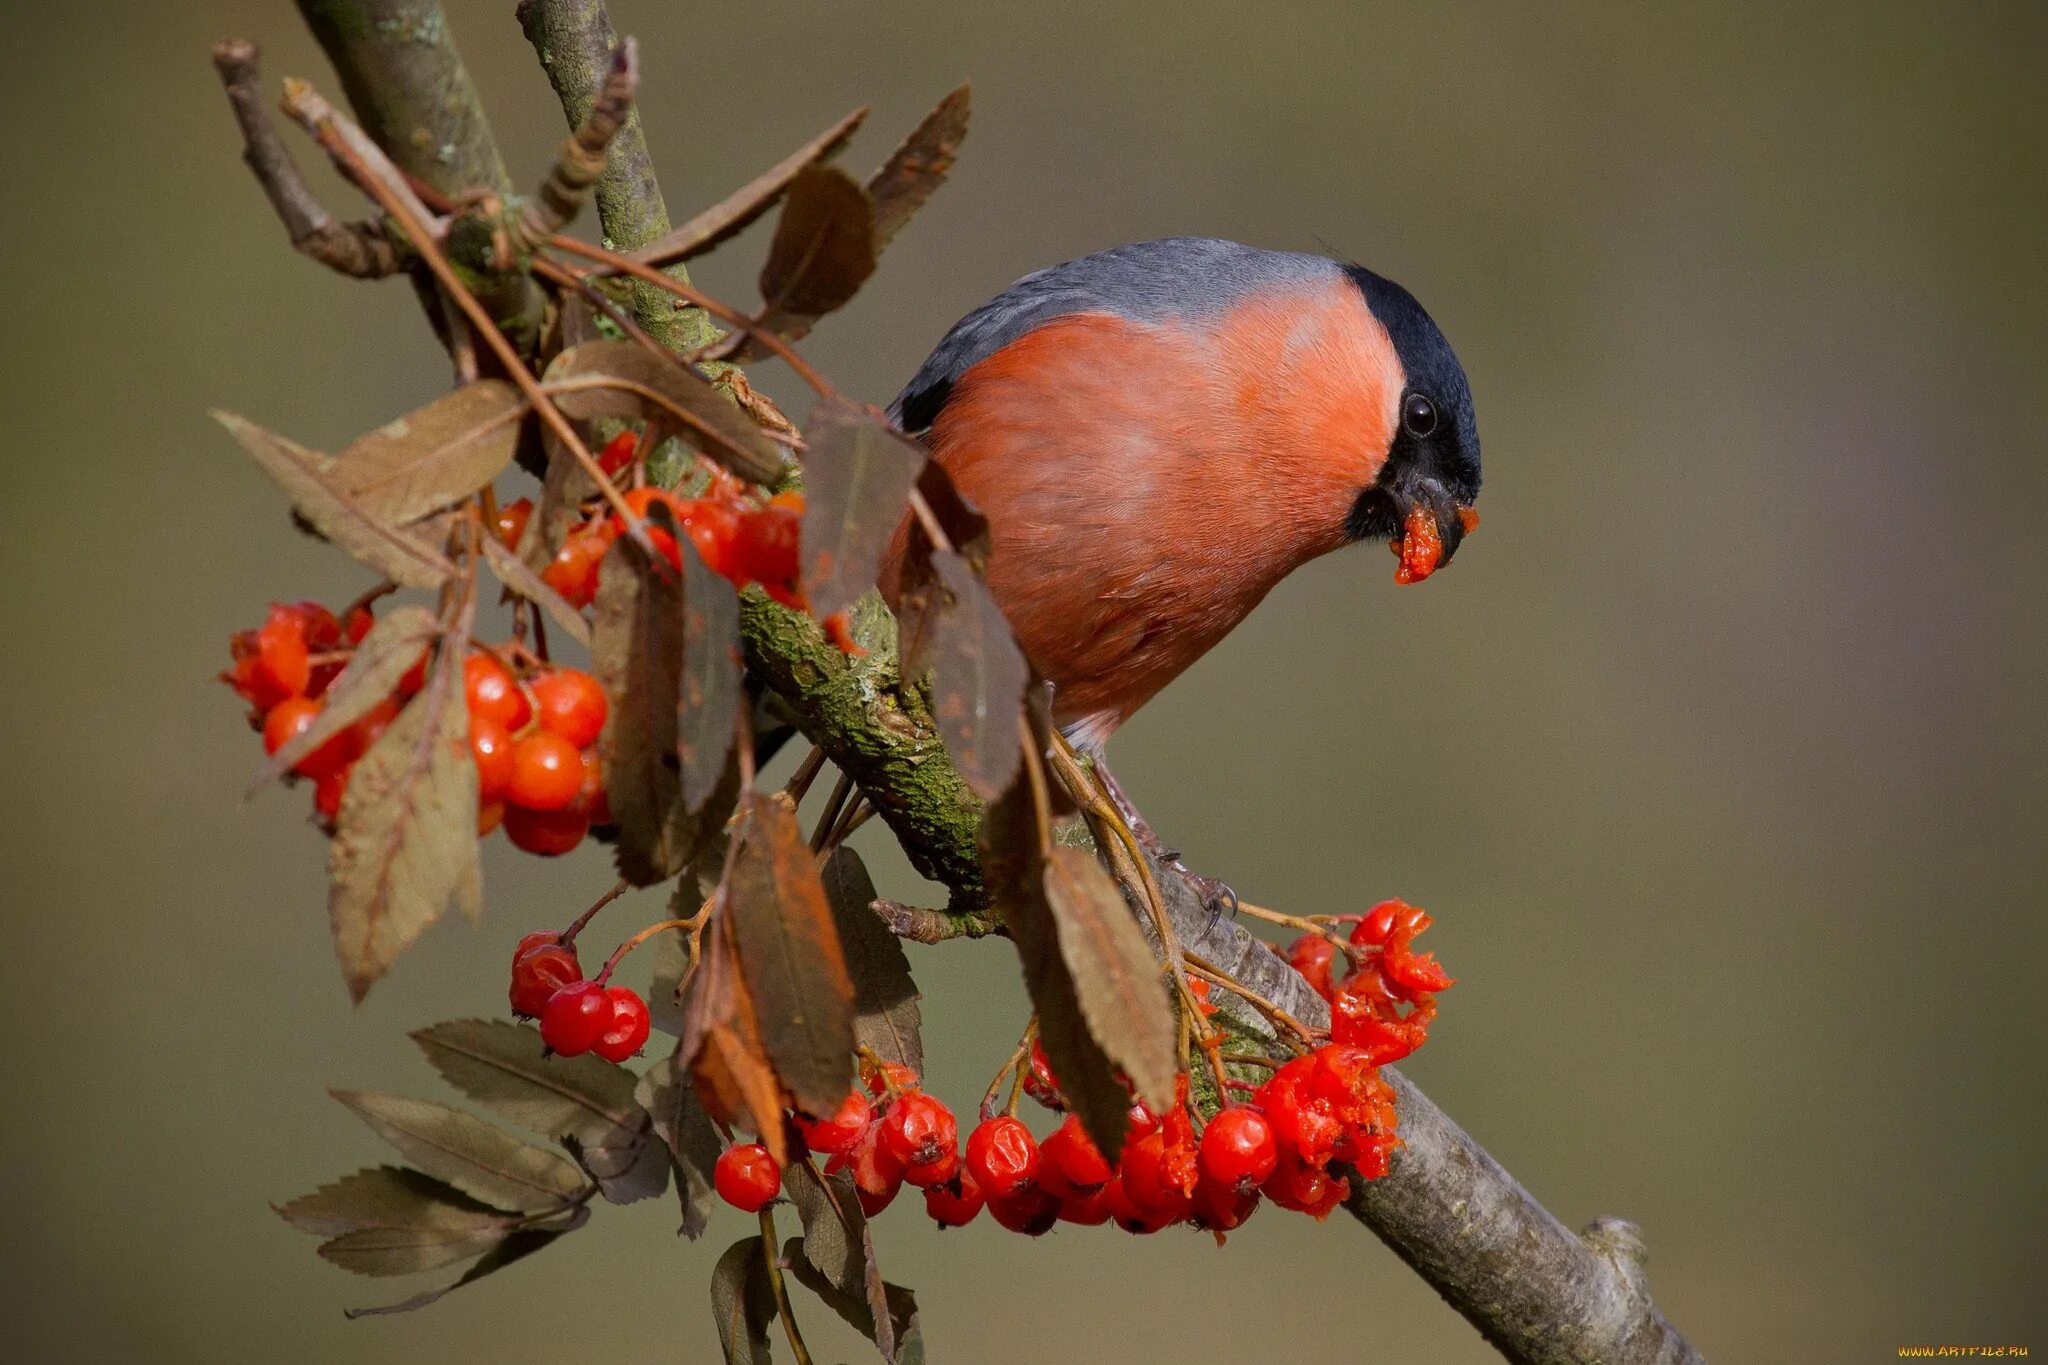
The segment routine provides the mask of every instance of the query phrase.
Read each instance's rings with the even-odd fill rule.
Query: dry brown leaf
[[[329,474],[336,487],[371,519],[400,527],[470,494],[490,482],[511,463],[528,403],[511,383],[498,379],[482,379],[462,386],[356,440],[335,456]]]
[[[966,134],[971,110],[970,84],[964,83],[949,93],[921,122],[866,184],[874,206],[874,240],[879,254],[944,181]]]
[[[828,1114],[844,1097],[850,1084],[853,1047],[853,991],[832,911],[816,863],[785,798],[756,792],[746,802],[739,850],[729,877],[726,907],[743,979],[755,1003],[762,1044],[798,1107],[812,1114]]]

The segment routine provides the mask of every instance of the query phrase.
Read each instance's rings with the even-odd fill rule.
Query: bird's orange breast
[[[970,367],[957,382],[928,435],[933,454],[992,524],[988,583],[1030,659],[1055,686],[1054,718],[1096,743],[1222,638],[1293,568],[1344,543],[1345,515],[1386,458],[1402,381],[1391,344],[1355,289],[1341,281],[1255,296],[1208,319],[1147,324],[1105,314],[1079,314],[1045,324]]]

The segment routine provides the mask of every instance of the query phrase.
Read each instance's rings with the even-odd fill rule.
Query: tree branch
[[[520,0],[515,14],[538,56],[572,128],[588,120],[620,44],[603,0]],[[670,231],[669,214],[653,167],[637,107],[632,107],[611,141],[608,158],[595,190],[603,233],[610,248],[626,253],[661,238]],[[639,325],[675,352],[693,351],[717,339],[718,331],[701,308],[677,309],[657,288],[635,281],[630,298]],[[686,268],[678,264],[667,272],[681,283],[689,283]]]
[[[357,120],[405,172],[451,198],[475,189],[508,198],[514,191],[477,92],[457,49],[439,0],[298,0],[299,10],[336,71]]]

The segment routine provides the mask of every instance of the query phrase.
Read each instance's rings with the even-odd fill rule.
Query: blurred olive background
[[[1472,376],[1487,449],[1485,524],[1448,574],[1398,593],[1383,549],[1337,555],[1306,570],[1124,732],[1118,770],[1166,835],[1252,900],[1310,914],[1403,894],[1439,914],[1432,942],[1462,979],[1413,1075],[1564,1220],[1638,1219],[1661,1305],[1716,1360],[1877,1360],[1912,1342],[2047,1342],[2044,1309],[2043,732],[2048,300],[2042,246],[2048,12],[2030,4],[1670,6],[1280,3],[711,6],[616,0],[618,24],[642,39],[648,131],[677,217],[722,195],[857,103],[876,107],[846,163],[863,172],[958,78],[975,80],[975,125],[955,177],[807,352],[857,395],[885,401],[952,320],[1026,270],[1126,240],[1193,232],[1353,256],[1410,285],[1446,328]],[[366,575],[289,529],[278,497],[204,414],[217,404],[327,449],[437,393],[448,378],[405,285],[344,282],[292,254],[240,160],[207,48],[231,32],[264,44],[267,75],[333,79],[285,0],[18,8],[0,66],[9,194],[0,226],[9,486],[0,545],[10,779],[0,789],[10,931],[0,1296],[15,1359],[389,1361],[713,1359],[709,1267],[746,1220],[725,1215],[702,1244],[676,1241],[670,1203],[603,1210],[587,1232],[420,1315],[345,1324],[338,1310],[411,1291],[338,1273],[264,1207],[385,1155],[324,1084],[444,1095],[402,1031],[501,1008],[508,947],[610,884],[601,851],[546,865],[491,843],[486,926],[438,925],[360,1011],[350,1010],[326,941],[321,848],[302,789],[240,802],[258,750],[214,672],[268,598],[348,599]],[[936,1360],[1491,1360],[1480,1339],[1359,1226],[1267,1214],[1230,1242],[1074,1228],[1029,1244],[982,1223],[941,1237],[907,1199],[877,1226],[886,1271],[919,1291]],[[968,1105],[1024,1016],[1010,948],[989,941],[918,953],[935,1087]],[[537,181],[562,125],[508,0],[455,2],[450,11],[518,180]],[[750,301],[760,232],[705,261],[699,280]],[[821,1359],[863,1359],[863,1347],[814,1303],[805,1316]],[[892,894],[922,894],[874,828],[861,837]],[[361,209],[291,132],[332,209]],[[658,912],[650,895],[612,911],[614,929]]]

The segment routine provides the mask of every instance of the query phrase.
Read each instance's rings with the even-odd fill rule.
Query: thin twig
[[[399,273],[405,268],[401,255],[372,222],[342,223],[329,214],[306,185],[292,156],[279,137],[260,96],[259,48],[244,39],[226,39],[215,45],[212,58],[244,138],[244,159],[280,219],[295,250],[340,273],[362,279],[378,279]]]

